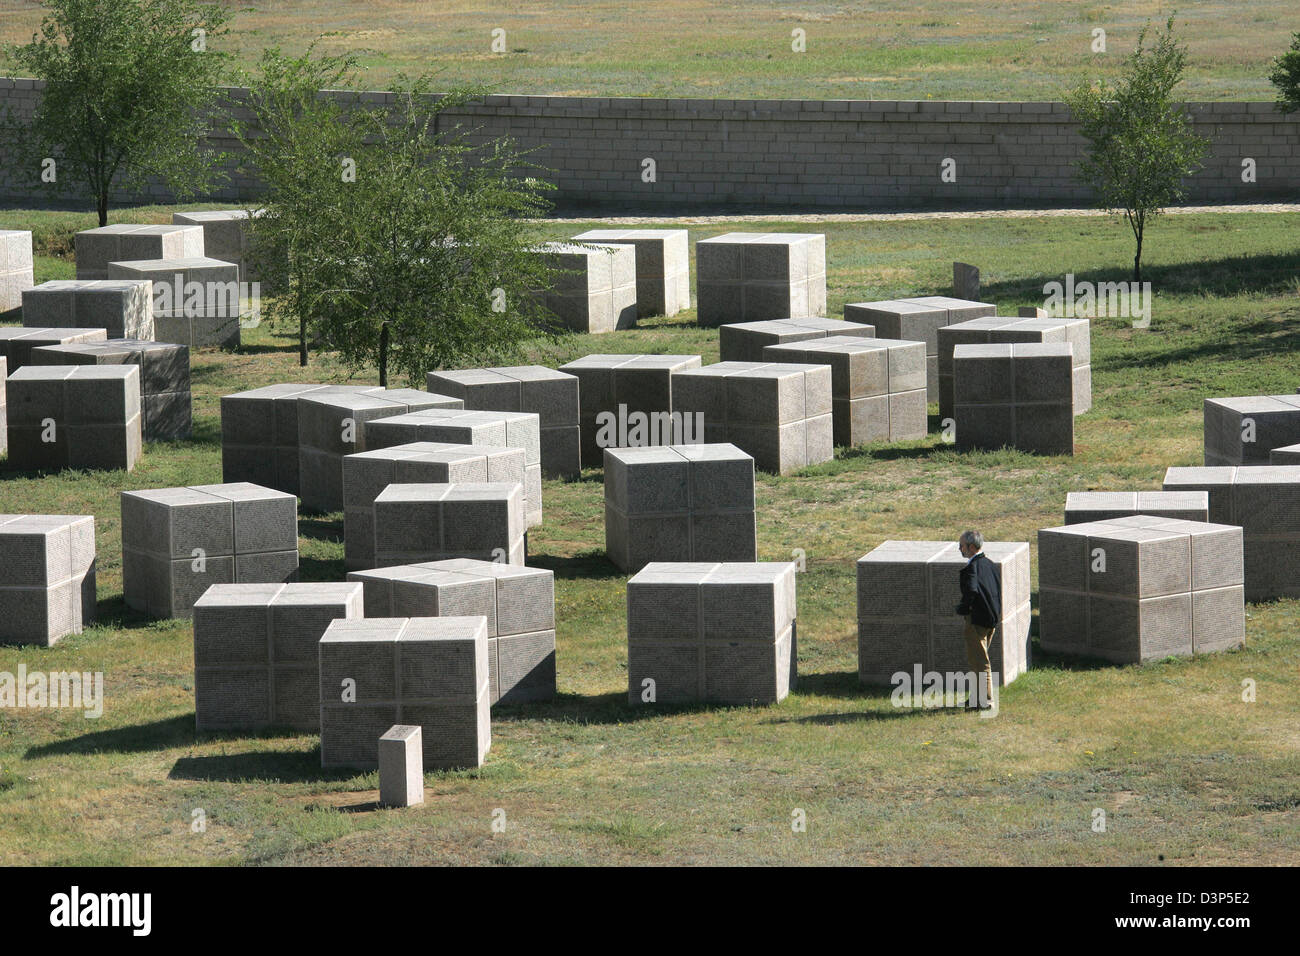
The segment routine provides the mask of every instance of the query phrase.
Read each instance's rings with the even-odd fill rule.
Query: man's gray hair
[[[974,546],[978,550],[982,549],[984,542],[984,538],[980,532],[972,530],[968,530],[961,533],[960,540],[961,544]]]

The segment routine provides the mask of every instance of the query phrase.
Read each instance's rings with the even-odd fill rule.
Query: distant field
[[[295,52],[323,34],[325,50],[367,50],[365,85],[380,89],[396,74],[439,71],[447,84],[481,83],[503,93],[748,98],[1054,99],[1081,76],[1114,75],[1145,20],[1164,21],[1170,5],[1153,3],[994,2],[953,4],[928,0],[830,3],[764,2],[760,0],[653,0],[632,4],[624,0],[506,3],[483,0],[397,0],[228,4],[235,12],[230,42],[244,64],[252,63],[264,47],[278,45]],[[1179,4],[1178,29],[1190,47],[1189,77],[1181,92],[1189,99],[1272,99],[1268,61],[1288,47],[1290,33],[1300,29],[1295,0],[1216,1]],[[31,0],[0,0],[0,44],[27,41],[41,19],[39,5]],[[1109,52],[1099,56],[1090,50],[1094,28],[1106,30]],[[505,53],[491,52],[492,30],[505,29]],[[806,52],[792,52],[792,30],[806,31]],[[0,73],[10,73],[10,63],[0,54]]]
[[[970,525],[996,540],[1036,542],[1036,529],[1060,523],[1069,490],[1158,488],[1166,466],[1201,463],[1203,396],[1292,392],[1300,381],[1300,215],[1201,213],[1163,219],[1149,233],[1147,271],[1156,292],[1150,331],[1136,331],[1121,318],[1093,322],[1094,409],[1077,420],[1075,456],[1042,458],[1016,452],[957,454],[932,430],[924,440],[839,449],[835,461],[757,483],[759,559],[788,561],[797,547],[808,557],[798,583],[800,689],[776,707],[685,707],[647,713],[626,704],[625,579],[603,556],[602,473],[592,468],[577,482],[545,482],[545,523],[531,533],[529,563],[556,572],[559,698],[549,703],[493,710],[492,749],[481,769],[427,774],[427,805],[408,811],[375,810],[377,774],[321,770],[317,737],[302,733],[195,734],[192,635],[188,621],[149,621],[123,607],[118,491],[220,481],[220,395],[277,381],[340,381],[344,371],[327,355],[300,369],[288,331],[261,326],[234,352],[201,349],[193,355],[194,440],[151,444],[133,473],[0,473],[0,510],[96,514],[100,623],[51,649],[0,647],[0,670],[103,670],[107,705],[99,721],[74,711],[0,710],[0,864],[305,864],[548,863],[873,864],[1300,864],[1300,601],[1249,604],[1245,649],[1130,668],[1066,661],[1035,650],[1033,668],[1007,689],[998,718],[894,709],[886,691],[860,688],[856,675],[854,560],[887,538],[950,539]],[[753,222],[748,229],[826,233],[830,316],[849,301],[949,291],[953,257],[982,266],[986,297],[1005,313],[1042,300],[1042,284],[1072,270],[1079,278],[1123,280],[1131,252],[1127,228],[1110,218],[1050,218],[851,223]],[[695,326],[692,311],[605,336],[575,335],[531,354],[551,366],[591,352],[697,353],[717,361],[718,332]],[[38,280],[72,276],[69,235],[92,224],[86,213],[4,212],[0,225],[36,231]],[[300,520],[303,578],[342,579],[341,514]],[[113,221],[170,221],[170,208],[114,211]],[[575,221],[541,225],[547,236],[571,236],[595,224]],[[691,243],[732,227],[692,224]],[[791,832],[793,809],[806,811],[807,833]],[[1245,678],[1258,683],[1256,703],[1240,700]],[[207,832],[190,831],[195,808],[206,811]],[[1096,808],[1107,813],[1107,833],[1091,830]],[[497,809],[506,812],[505,833],[490,830]]]

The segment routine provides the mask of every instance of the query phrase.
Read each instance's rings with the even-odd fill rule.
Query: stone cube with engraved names
[[[737,705],[772,704],[784,699],[797,682],[796,571],[793,562],[653,562],[627,581],[628,688],[629,703],[653,706],[703,702]]]
[[[334,619],[360,619],[363,615],[363,587],[357,583],[267,583],[213,584],[193,606],[196,730],[259,730],[272,725],[309,731],[319,730],[320,707],[318,663],[318,642]]]
[[[178,258],[114,261],[109,264],[107,279],[150,280],[152,284],[154,337],[156,341],[181,344],[190,348],[209,347],[237,347],[240,343],[241,318],[256,305],[246,301],[240,286],[237,265],[205,256]]]
[[[607,556],[622,571],[633,573],[649,563],[659,561],[749,561],[757,561],[753,458],[733,445],[724,443],[605,450],[605,535]]]
[[[414,442],[345,456],[343,460],[343,494],[345,541],[345,565],[348,570],[374,567],[374,501],[389,485],[418,483],[499,482],[524,485],[527,456],[522,448],[456,444],[435,442]]]
[[[129,339],[115,339],[102,342],[39,347],[31,352],[34,365],[134,365],[140,369],[143,438],[147,441],[179,440],[190,437],[192,423],[189,349],[181,345]]]
[[[104,328],[51,328],[29,327],[0,327],[0,353],[7,361],[8,370],[11,374],[20,367],[31,364],[33,351],[38,348],[64,344],[81,344],[106,341],[107,337]]]
[[[1270,464],[1271,450],[1300,442],[1300,394],[1214,398],[1204,400],[1204,466],[1250,466]]]
[[[555,270],[553,287],[538,294],[539,301],[568,329],[588,333],[604,333],[635,326],[638,311],[637,296],[636,251],[629,245],[604,245],[552,242],[543,244],[539,252],[551,269]]]
[[[887,540],[857,561],[858,672],[860,683],[887,686],[900,671],[912,675],[918,666],[925,673],[968,674],[964,635],[965,618],[955,612],[961,601],[960,572],[967,563],[955,542]],[[1000,582],[1002,613],[988,654],[996,683],[1005,687],[1030,667],[1031,579],[1030,545],[1022,542],[985,542],[983,549]]]
[[[1300,465],[1300,443],[1287,446],[1271,449],[1269,463],[1273,465]]]
[[[673,417],[673,374],[681,370],[701,367],[700,355],[591,354],[562,366],[559,370],[577,377],[579,381],[581,456],[583,462],[594,464],[603,462],[603,448],[631,445],[669,444],[703,440],[700,436],[683,437],[687,423]],[[642,428],[639,435],[633,432],[637,418],[646,418],[654,427]]]
[[[380,567],[456,558],[467,558],[521,565],[525,562],[525,524],[522,486],[517,483],[490,482],[389,484],[374,500],[374,567]]]
[[[1044,649],[1073,656],[1094,657],[1117,663],[1143,663],[1171,656],[1186,656],[1237,647],[1245,642],[1241,527],[1144,515],[1039,530],[1040,644]]]
[[[925,343],[894,339],[836,336],[830,338],[766,347],[763,357],[765,361],[827,365],[831,368],[834,441],[838,446],[852,446],[875,441],[925,438],[928,429]]]
[[[80,634],[84,626],[94,622],[96,614],[96,546],[94,516],[33,514],[0,514],[0,644],[32,644],[49,647],[68,634]]]
[[[1144,515],[1204,522],[1209,521],[1209,497],[1206,491],[1161,491],[1111,492],[1067,492],[1064,523],[1068,525],[1139,515]]]
[[[543,515],[540,428],[540,416],[534,412],[474,411],[455,408],[435,407],[370,421],[367,426],[367,447],[373,449],[423,441],[523,449],[525,456],[525,478],[523,486],[523,501],[525,520],[529,528],[541,525]]]
[[[487,620],[491,703],[517,704],[554,698],[556,690],[556,653],[554,574],[549,570],[471,559],[450,559],[348,573],[349,581],[360,582],[365,590],[365,615],[372,618],[412,616],[427,617],[481,615]]]
[[[190,617],[195,602],[212,584],[281,583],[298,579],[297,500],[293,495],[247,483],[231,483],[121,492],[124,591],[127,606],[157,618]]]
[[[845,336],[869,338],[874,336],[874,328],[870,325],[827,318],[808,317],[796,319],[781,319],[724,325],[719,328],[720,361],[763,361],[765,347],[837,336]]]
[[[1245,599],[1251,601],[1264,601],[1279,598],[1300,598],[1300,465],[1263,465],[1248,467],[1172,467],[1167,470],[1163,485],[1166,491],[1204,491],[1208,493],[1210,521],[1241,527],[1243,534]]]
[[[232,263],[239,267],[239,280],[244,281],[256,278],[250,275],[248,264],[245,262],[248,246],[247,228],[249,220],[249,211],[245,209],[190,211],[173,213],[173,225],[199,226],[203,232],[203,254],[208,257]]]
[[[19,230],[0,230],[0,316],[23,307],[25,293],[34,286],[34,263],[31,231]]]
[[[701,240],[696,245],[697,295],[698,324],[704,326],[824,315],[826,310],[825,234],[805,233],[758,233],[736,232]]]
[[[670,316],[690,307],[689,248],[688,230],[642,229],[595,229],[573,237],[574,242],[632,246],[635,254],[635,285],[638,316]]]
[[[299,395],[296,403],[299,491],[304,508],[317,512],[337,511],[343,508],[342,463],[344,456],[383,446],[370,444],[368,427],[373,421],[424,409],[461,409],[461,399],[413,389],[380,389],[357,392],[331,388]]]
[[[535,365],[527,366],[429,372],[426,376],[427,390],[463,399],[466,410],[481,410],[536,413],[539,417],[540,461],[542,476],[550,478],[577,477],[581,472],[579,380],[576,376],[557,370]]]
[[[100,280],[51,280],[23,292],[23,325],[32,328],[104,328],[108,337],[153,341],[155,333],[153,315],[152,282],[146,279],[104,279]]]
[[[65,468],[132,471],[141,454],[142,430],[140,370],[137,366],[45,365],[28,364],[7,377],[8,450],[10,465],[21,470],[57,470]]]
[[[877,338],[925,342],[927,401],[938,401],[938,329],[952,323],[950,308],[939,305],[927,305],[907,300],[884,300],[869,302],[846,304],[844,308],[845,321],[874,325]]]
[[[481,767],[490,746],[490,692],[487,623],[482,615],[414,618],[364,618],[333,621],[318,643],[321,755],[322,766],[373,769],[379,765],[379,739],[395,723],[421,727],[423,765],[427,770]]]
[[[673,375],[674,405],[683,417],[703,416],[705,443],[730,443],[752,456],[758,469],[783,475],[834,457],[831,366],[811,364],[724,362],[679,372]]]
[[[180,260],[205,256],[204,234],[202,227],[191,225],[159,225],[115,224],[77,232],[74,238],[76,278],[80,280],[114,279],[109,264],[147,260]]]
[[[1012,448],[1041,455],[1073,455],[1074,413],[1073,348],[1069,343],[1049,344],[1025,343],[997,345],[960,345],[954,350],[954,417],[956,424],[956,445],[959,450]]]

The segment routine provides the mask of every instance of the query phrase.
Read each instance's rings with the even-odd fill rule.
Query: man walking
[[[961,553],[969,561],[959,574],[962,598],[956,612],[966,618],[964,633],[968,663],[975,675],[983,674],[984,692],[981,696],[978,675],[966,705],[967,709],[989,709],[993,708],[994,694],[989,649],[1001,616],[1001,599],[999,581],[993,564],[982,552],[984,540],[981,532],[969,530],[963,532],[958,542]]]

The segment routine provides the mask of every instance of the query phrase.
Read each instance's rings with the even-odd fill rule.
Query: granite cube
[[[23,325],[30,328],[103,328],[109,338],[153,341],[154,334],[152,281],[146,279],[103,279],[99,280],[62,280],[48,281],[23,291]]]
[[[1300,394],[1204,399],[1204,466],[1250,466],[1270,464],[1271,450],[1300,442]]]
[[[772,704],[784,699],[797,682],[796,569],[792,562],[652,562],[630,579],[627,586],[628,698],[632,705],[706,702],[735,705]]]
[[[0,353],[7,361],[9,374],[25,365],[31,364],[33,351],[38,348],[66,344],[80,344],[105,341],[107,337],[104,328],[80,328],[0,327]]]
[[[209,347],[237,347],[240,343],[241,323],[258,305],[247,301],[240,283],[237,265],[201,255],[191,257],[114,261],[109,263],[107,279],[151,280],[152,286],[152,310],[155,340],[185,345],[190,348]]]
[[[898,300],[883,300],[844,305],[844,317],[846,321],[872,325],[876,329],[875,338],[925,342],[927,402],[939,401],[938,330],[951,323],[948,307],[920,304],[914,301]]]
[[[573,242],[632,246],[634,251],[636,303],[638,317],[670,316],[690,307],[689,248],[687,230],[635,229],[595,229],[573,236]]]
[[[157,618],[190,617],[195,602],[213,584],[282,584],[298,578],[297,499],[292,495],[246,482],[121,492],[124,596],[127,606]]]
[[[31,514],[0,514],[0,644],[33,644],[50,648],[66,635],[81,633],[84,626],[94,622],[96,615],[96,546],[94,516]]]
[[[0,230],[0,317],[23,307],[25,293],[34,286],[34,262],[31,230]]]
[[[774,363],[723,362],[708,367],[682,370],[673,375],[674,404],[683,421],[693,421],[692,433],[702,430],[705,443],[730,443],[752,456],[758,469],[785,475],[834,457],[831,368],[826,365]]]
[[[523,489],[518,483],[490,482],[389,484],[374,500],[374,565],[382,567],[461,557],[523,565],[525,557]]]
[[[239,269],[239,281],[246,281],[257,278],[251,275],[247,261],[248,237],[247,233],[250,211],[246,209],[228,209],[224,210],[189,211],[173,213],[173,225],[199,226],[203,233],[203,255],[237,265]],[[260,209],[253,214],[260,214]]]
[[[1108,520],[1136,515],[1144,515],[1204,522],[1209,522],[1209,497],[1206,491],[1169,491],[1097,492],[1068,492],[1064,519],[1066,525]]]
[[[754,459],[730,443],[606,449],[604,463],[606,552],[613,564],[631,574],[652,562],[753,562],[757,560],[754,494]]]
[[[1236,647],[1245,643],[1242,530],[1234,526],[1145,515],[1132,516],[1039,530],[1040,644],[1046,650],[1073,656],[1095,657],[1115,663],[1142,663],[1171,656],[1185,656]]]
[[[481,767],[490,745],[489,663],[486,620],[481,616],[431,618],[365,618],[333,621],[318,643],[321,752],[322,767],[376,768],[379,764],[379,739],[394,723],[421,727],[422,760],[428,770]]]
[[[861,684],[889,686],[900,672],[911,675],[918,670],[946,675],[945,686],[956,686],[960,674],[971,680],[964,639],[965,618],[955,613],[961,601],[960,572],[967,563],[955,542],[887,540],[857,561],[858,674]],[[1002,600],[1001,615],[989,653],[994,682],[1005,687],[1030,667],[1030,545],[1022,542],[985,542],[983,550],[998,576]],[[975,674],[969,690],[975,692],[982,686]]]
[[[115,224],[79,232],[73,237],[76,266],[76,278],[80,280],[94,280],[120,278],[111,274],[111,263],[166,259],[173,260],[205,257],[204,236],[202,228],[189,225],[159,225]]]
[[[349,580],[361,583],[365,590],[365,612],[368,617],[420,616],[425,617],[480,615],[487,620],[491,704],[516,704],[553,699],[556,691],[556,636],[554,572],[498,562],[469,559],[449,559],[348,573]]]
[[[959,450],[1013,448],[1041,455],[1073,455],[1074,430],[1073,346],[1068,343],[1054,344],[1027,343],[1010,345],[960,345],[954,350],[953,413],[956,423],[956,445]]]
[[[805,317],[730,324],[721,326],[719,330],[720,357],[721,361],[764,361],[763,349],[769,346],[833,337],[874,337],[874,327],[860,323],[819,317]]]
[[[738,233],[716,236],[696,243],[698,325],[707,327],[764,320],[823,316],[826,310],[825,235],[813,233]]]
[[[925,437],[928,429],[925,343],[895,339],[837,336],[824,339],[810,340],[764,348],[765,361],[827,365],[831,370],[834,444],[840,446],[852,446],[880,440],[898,441]]]
[[[140,370],[137,366],[45,365],[29,364],[8,376],[6,386],[9,464],[21,470],[57,470],[65,468],[132,471],[141,454],[142,436]]]
[[[333,620],[363,617],[363,587],[357,582],[343,583],[220,583],[211,585],[193,605],[196,730],[257,730],[273,726],[312,731],[319,730],[320,706],[317,644]]]
[[[539,302],[567,328],[577,332],[602,333],[635,326],[638,311],[637,294],[636,252],[631,245],[599,245],[550,242],[544,244],[538,251],[550,268],[556,270],[552,287],[535,293]]]

